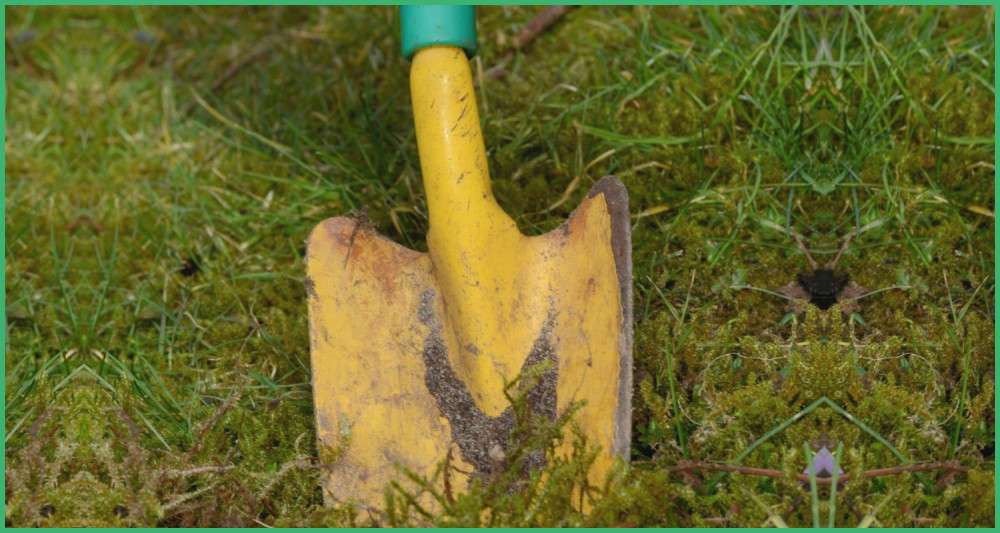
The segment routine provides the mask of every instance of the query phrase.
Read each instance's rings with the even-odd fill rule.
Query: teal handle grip
[[[475,7],[458,5],[406,5],[400,7],[400,14],[402,38],[402,53],[405,58],[410,59],[417,50],[431,45],[449,45],[463,48],[469,57],[474,56],[476,49]]]

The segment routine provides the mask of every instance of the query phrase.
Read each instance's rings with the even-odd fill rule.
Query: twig
[[[270,51],[271,47],[270,40],[265,40],[265,42],[249,53],[244,56],[234,63],[218,78],[214,81],[209,90],[213,93],[218,91],[231,81],[244,68]]]
[[[187,457],[194,457],[200,450],[204,442],[204,438],[207,433],[239,400],[242,392],[236,391],[219,407],[209,420],[204,423],[198,428],[195,442],[191,450],[187,453]]]
[[[525,25],[514,41],[514,49],[522,49],[526,47],[537,38],[540,34],[560,20],[563,16],[571,10],[574,6],[560,5],[562,6],[551,6],[544,9]]]
[[[159,510],[166,516],[172,516],[172,513],[167,515],[167,511],[178,506],[211,490],[217,486],[217,482],[192,492],[182,494],[163,505]]]
[[[805,244],[804,244],[802,235],[797,232],[792,231],[792,235],[797,244],[799,248],[805,255],[812,269],[815,270],[818,268],[818,264],[812,256]]]
[[[685,461],[680,461],[673,469],[681,473],[689,472],[693,470],[719,471],[776,478],[780,478],[785,477],[785,473],[779,470],[751,467],[699,461]]]
[[[893,467],[869,470],[862,473],[860,477],[865,478],[879,477],[889,475],[896,475],[904,473],[917,472],[922,472],[938,470],[945,470],[951,472],[966,472],[969,468],[960,465],[958,461],[945,461],[910,465],[904,465]],[[844,478],[849,477],[845,475]]]
[[[501,58],[499,63],[486,71],[485,76],[491,80],[496,80],[505,76],[508,72],[504,67],[513,57],[515,51],[519,51],[527,47],[541,34],[557,22],[575,6],[564,6],[551,6],[542,10],[525,25],[514,39],[511,47]]]
[[[725,472],[776,478],[783,478],[787,477],[785,473],[779,470],[725,464],[700,461],[681,461],[671,469],[685,476],[696,470]],[[969,468],[961,466],[957,461],[938,462],[906,465],[863,471],[858,477],[865,479],[907,473],[945,470],[951,472],[965,472]],[[833,477],[817,477],[816,482],[820,485],[832,485]],[[837,477],[838,485],[852,479],[849,473]],[[808,474],[800,474],[795,477],[798,481],[805,483],[810,482]]]
[[[235,468],[235,465],[208,465],[179,470],[174,469],[163,471],[163,474],[169,477],[183,477],[205,473],[221,473],[229,471]]]
[[[294,469],[314,469],[320,466],[314,462],[313,458],[305,457],[285,462],[261,490],[258,494],[257,499],[260,500],[267,496],[277,483],[289,472]]]
[[[857,234],[857,230],[852,230],[845,236],[844,241],[838,251],[834,259],[828,264],[828,268],[834,268],[837,264],[842,255],[847,249],[852,240],[855,236]]]
[[[263,57],[271,48],[273,39],[265,39],[265,41],[254,50],[240,58],[232,64],[217,78],[213,82],[208,89],[208,93],[212,94],[216,93],[222,89],[231,81],[246,67],[255,61]],[[197,103],[196,101],[189,101],[182,110],[180,114],[181,118],[187,117],[193,109]]]

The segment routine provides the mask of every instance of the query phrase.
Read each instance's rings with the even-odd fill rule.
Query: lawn
[[[422,251],[427,219],[409,101],[408,64],[400,55],[396,9],[387,7],[19,7],[6,10],[6,519],[8,525],[285,526],[374,525],[814,526],[992,526],[994,518],[994,10],[990,7],[906,8],[731,8],[585,7],[575,9],[523,49],[512,50],[515,35],[541,8],[510,6],[478,9],[479,53],[472,61],[495,195],[524,231],[535,235],[559,226],[600,176],[616,174],[629,189],[633,234],[635,342],[632,461],[598,487],[585,485],[586,448],[527,479],[512,472],[463,495],[448,493],[440,480],[409,479],[387,489],[388,511],[379,515],[323,505],[318,482],[328,461],[315,444],[303,255],[308,232],[325,217],[363,212],[379,233]],[[788,300],[788,288],[811,271],[810,258],[845,275],[864,296],[824,310]],[[835,493],[797,477],[823,445],[837,456],[848,480]],[[553,428],[536,427],[522,446],[553,446]],[[423,509],[420,492],[439,496],[439,504]]]

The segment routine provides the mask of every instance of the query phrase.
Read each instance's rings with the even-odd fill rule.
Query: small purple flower
[[[835,465],[835,457],[825,445],[814,455],[812,464],[817,477],[827,478],[833,476]],[[837,465],[838,477],[842,476],[845,472]],[[809,475],[809,468],[808,466],[803,470],[803,474]]]

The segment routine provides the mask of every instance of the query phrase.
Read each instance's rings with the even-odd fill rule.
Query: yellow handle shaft
[[[503,214],[492,196],[488,166],[469,63],[462,48],[447,46],[435,46],[419,50],[413,58],[410,77],[411,93],[421,167],[428,203],[431,239],[438,241],[460,240],[463,249],[471,252],[479,246],[474,240],[479,237],[475,227],[469,228],[469,221]]]
[[[428,204],[430,223],[427,239],[436,281],[445,305],[446,323],[462,353],[450,353],[451,362],[459,375],[468,385],[480,406],[492,417],[506,406],[503,390],[504,378],[511,379],[516,375],[546,316],[548,301],[543,295],[548,282],[546,270],[537,268],[539,257],[511,219],[499,206],[492,195],[485,147],[482,135],[469,62],[464,51],[457,47],[435,46],[419,50],[412,60],[410,80],[418,149]]]

